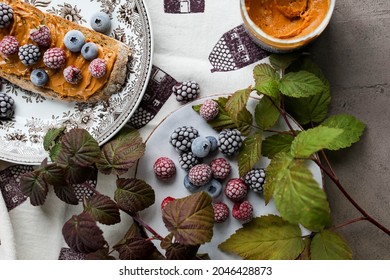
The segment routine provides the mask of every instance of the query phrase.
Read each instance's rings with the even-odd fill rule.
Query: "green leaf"
[[[97,226],[96,221],[94,221],[88,213],[84,212],[78,215],[73,215],[64,225],[62,229],[63,236],[66,242],[70,248],[77,252],[86,253],[91,253],[101,249],[105,246],[106,242],[104,239],[102,230]]]
[[[232,95],[229,97],[227,102],[225,106],[225,109],[229,116],[236,122],[237,122],[239,113],[246,108],[247,103],[251,92],[252,90],[250,86],[249,88],[237,91]]]
[[[316,233],[312,240],[310,249],[311,253],[311,259],[316,260],[352,260],[352,251],[348,245],[340,235],[336,233],[329,230],[323,230],[322,232]]]
[[[329,106],[331,102],[330,88],[327,88],[322,92],[313,96],[305,98],[292,98],[286,97],[285,102],[286,110],[293,116],[296,121],[302,125],[310,124],[311,122],[318,123],[324,120],[328,114]]]
[[[267,157],[270,158],[274,157],[275,155],[281,152],[289,152],[291,147],[291,145],[295,137],[291,135],[287,134],[274,134],[274,135],[267,137],[262,143],[262,155]]]
[[[145,149],[145,145],[137,130],[131,130],[123,129],[114,139],[104,145],[100,153],[99,160],[95,163],[100,172],[107,175],[113,173],[117,175],[121,175],[127,172],[129,168],[133,166],[136,161],[144,155]]]
[[[280,81],[279,88],[282,93],[287,96],[298,98],[307,97],[319,94],[325,90],[326,90],[326,87],[322,81],[317,77],[313,74],[306,71],[300,71],[298,72],[292,72],[285,75]]]
[[[298,59],[301,55],[300,53],[290,53],[288,54],[271,54],[269,58],[271,64],[275,69],[284,70],[288,68],[292,63]]]
[[[303,56],[291,66],[288,70],[289,71],[297,72],[303,70],[312,73],[322,81],[325,87],[325,88],[321,93],[305,98],[291,98],[287,97],[285,100],[285,106],[287,110],[301,125],[305,125],[311,123],[311,122],[318,123],[324,120],[328,114],[329,106],[331,102],[330,86],[328,81],[323,73],[319,67],[307,56]]]
[[[226,110],[225,107],[228,101],[228,98],[222,97],[215,100],[219,106],[219,113],[217,117],[207,123],[216,131],[220,131],[227,128],[231,129],[235,128],[239,129],[244,136],[248,135],[252,128],[252,124],[253,118],[251,113],[246,109],[242,110],[237,116],[237,120],[233,120]],[[198,113],[201,105],[197,105],[192,108]]]
[[[277,209],[285,220],[295,224],[300,224],[312,231],[318,231],[331,224],[330,219],[330,208],[324,191],[314,179],[312,174],[303,160],[295,160],[288,154],[281,153],[273,158],[267,170],[267,188],[273,189],[273,196],[275,203]]]
[[[278,98],[278,101],[275,101],[275,105],[274,104],[271,99],[267,97],[263,97],[256,106],[255,109],[255,121],[256,123],[261,129],[266,130],[272,127],[278,120],[280,116],[280,113],[277,107],[274,105],[280,106],[280,98]]]
[[[345,148],[349,147],[354,143],[358,142],[363,133],[365,129],[365,124],[358,120],[354,117],[350,115],[346,115],[340,114],[342,115],[335,115],[330,117],[324,121],[321,125],[326,127],[342,129],[343,133],[328,146],[327,149],[332,150],[336,150]]]
[[[114,195],[114,199],[118,204],[120,208],[131,213],[135,213],[143,210],[147,208],[152,205],[155,201],[155,193],[151,186],[144,181],[138,179],[130,178],[119,178],[116,183],[117,187]]]
[[[21,190],[24,195],[30,198],[30,203],[35,206],[43,205],[46,199],[48,192],[48,185],[44,178],[43,171],[39,169],[34,171],[23,174],[21,177],[20,186],[21,184]]]
[[[93,219],[103,224],[108,225],[112,225],[120,222],[120,216],[119,209],[116,203],[112,201],[110,197],[100,194],[96,194],[84,200],[84,211],[90,214]]]
[[[259,132],[246,138],[243,143],[242,148],[241,148],[238,156],[238,160],[239,176],[241,177],[251,170],[260,159],[261,157],[262,137],[262,133],[260,130]]]
[[[236,254],[247,260],[292,260],[297,258],[304,249],[304,243],[301,237],[301,231],[298,225],[291,224],[285,221],[280,217],[272,215],[254,218],[251,222],[244,224],[243,228],[238,229],[235,233],[217,247],[226,252]]]
[[[72,129],[63,136],[62,141],[62,147],[57,159],[57,163],[66,166],[71,164],[83,167],[87,167],[92,165],[96,160],[100,152],[99,146],[96,140],[84,129]]]
[[[339,136],[343,133],[343,129],[320,126],[304,131],[297,135],[292,143],[291,148],[291,153],[293,157],[300,158],[308,158],[313,154],[323,149],[328,149],[334,146],[337,142]]]
[[[276,154],[269,164],[267,168],[266,178],[266,182],[263,187],[263,194],[265,201],[266,204],[268,204],[273,196],[275,190],[275,186],[278,184],[278,180],[280,180],[279,176],[281,171],[286,170],[288,169],[294,159],[293,158],[289,153],[286,153],[282,152],[277,154]]]
[[[44,137],[43,142],[43,146],[46,151],[50,151],[55,144],[58,143],[60,138],[63,134],[66,128],[67,127],[62,127],[58,128],[52,128],[48,130]]]
[[[255,67],[253,73],[255,81],[255,89],[259,92],[268,96],[273,97],[277,97],[279,94],[279,85],[280,75],[268,64],[260,64],[256,66]]]
[[[204,192],[199,192],[181,199],[177,199],[167,204],[163,210],[163,220],[166,227],[170,232],[174,234],[175,240],[180,243],[186,245],[199,245],[210,241],[213,234],[214,218],[214,214],[212,206],[212,198]]]
[[[305,237],[303,240],[305,245],[304,245],[305,247],[301,254],[298,256],[297,260],[309,260],[311,259],[310,255],[310,251],[311,239],[310,237]]]

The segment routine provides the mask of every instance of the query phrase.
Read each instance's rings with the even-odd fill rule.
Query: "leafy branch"
[[[263,193],[266,204],[273,200],[281,216],[261,216],[245,225],[219,246],[220,249],[236,254],[248,259],[292,259],[296,258],[327,259],[352,259],[352,252],[341,236],[333,230],[360,221],[367,220],[389,236],[389,230],[370,215],[353,199],[340,182],[326,155],[326,150],[334,151],[347,148],[359,141],[365,129],[365,125],[351,115],[336,115],[328,117],[328,109],[331,99],[329,82],[308,55],[291,54],[289,55],[271,55],[270,60],[271,64],[259,64],[254,69],[255,86],[236,92],[227,98],[219,98],[220,115],[208,123],[217,130],[234,127],[240,129],[247,138],[238,156],[239,175],[242,176],[252,169],[263,156],[271,159],[267,169],[267,178]],[[330,209],[325,192],[316,181],[306,162],[312,160],[334,183],[342,193],[363,216],[336,226],[331,225]],[[261,97],[257,102],[253,116],[246,107],[252,92]],[[285,133],[272,128],[281,117],[288,129]],[[313,232],[308,236],[301,236],[298,225],[302,225]],[[301,129],[296,129],[291,116],[299,123]],[[273,132],[272,136],[262,137],[264,132]],[[326,166],[318,159],[317,153],[321,154]],[[195,112],[199,110],[199,105],[194,107]],[[241,240],[247,240],[244,245]],[[274,235],[277,231],[281,235]]]
[[[113,139],[100,148],[95,139],[84,129],[72,129],[68,131],[64,128],[51,129],[45,137],[44,146],[49,152],[52,163],[46,158],[39,168],[22,176],[21,183],[23,193],[30,198],[31,204],[36,206],[43,205],[51,187],[59,199],[69,204],[76,205],[81,201],[83,205],[83,210],[80,214],[72,216],[64,225],[62,231],[64,239],[71,249],[80,253],[84,253],[87,259],[116,259],[115,254],[121,259],[193,259],[197,257],[197,250],[200,245],[210,241],[213,233],[213,212],[211,204],[211,199],[206,193],[199,193],[168,203],[162,212],[163,219],[170,233],[169,237],[163,237],[143,221],[139,213],[155,203],[155,193],[152,187],[140,179],[123,177],[144,153],[145,145],[137,130],[125,128]],[[122,239],[115,244],[110,246],[105,239],[98,224],[113,225],[121,222],[121,212],[130,216],[134,222]],[[117,176],[116,188],[112,198],[102,194],[96,189],[90,185],[85,183],[96,169],[102,174]],[[93,195],[82,197],[80,201],[75,192],[75,186],[82,183]],[[165,250],[164,257],[151,241],[158,240],[162,243],[161,251]],[[177,207],[184,204],[187,207]],[[147,232],[152,233],[150,237]]]

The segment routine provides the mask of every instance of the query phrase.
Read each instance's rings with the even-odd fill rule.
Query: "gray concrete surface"
[[[355,200],[369,213],[388,228],[390,228],[390,52],[390,0],[338,0],[334,14],[330,24],[324,33],[310,46],[309,50],[314,56],[315,61],[321,66],[330,82],[332,89],[332,96],[331,113],[347,113],[355,116],[367,125],[367,129],[361,141],[345,151],[328,154],[342,183]],[[390,237],[365,220],[357,223],[341,228],[337,231],[349,242],[354,254],[354,259],[367,259],[390,260]],[[336,225],[357,217],[361,216],[344,197],[334,184],[327,180],[326,188],[331,206],[333,220]]]

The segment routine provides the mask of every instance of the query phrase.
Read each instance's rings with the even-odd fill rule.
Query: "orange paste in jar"
[[[261,29],[270,36],[281,39],[292,39],[305,36],[309,34],[317,28],[326,16],[330,5],[329,0],[245,0],[245,3],[248,14],[252,21]]]

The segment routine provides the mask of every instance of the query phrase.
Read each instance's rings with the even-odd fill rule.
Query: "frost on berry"
[[[214,216],[214,222],[217,223],[222,223],[226,221],[228,219],[230,211],[229,210],[228,206],[223,202],[217,202],[213,204]]]
[[[105,60],[104,60],[100,58],[95,58],[97,59],[92,60],[89,66],[89,71],[94,78],[101,78],[106,74],[107,66]]]
[[[190,169],[188,176],[189,176],[189,180],[193,185],[198,186],[202,186],[206,184],[211,180],[212,176],[212,172],[210,167],[206,164],[199,164]]]
[[[231,172],[231,166],[229,162],[226,159],[222,158],[217,158],[213,160],[212,160],[210,164],[213,176],[215,179],[224,180],[228,177]]]
[[[0,43],[0,53],[5,56],[7,56],[15,54],[18,52],[19,46],[18,40],[13,36],[7,35],[5,36],[4,36]]]
[[[215,101],[211,99],[208,99],[201,105],[199,113],[201,117],[205,119],[206,121],[210,121],[212,120],[218,115],[219,111],[218,103]]]
[[[235,202],[241,201],[247,196],[248,192],[248,188],[244,181],[242,179],[238,178],[231,178],[227,183],[225,189],[225,195],[231,200]]]
[[[153,166],[154,172],[156,176],[160,179],[164,180],[168,180],[174,176],[176,172],[176,168],[174,162],[170,159],[166,157],[159,157],[155,162]]]
[[[238,202],[234,204],[232,212],[232,215],[234,218],[243,222],[249,222],[253,217],[253,207],[249,201],[244,201],[242,202]]]

